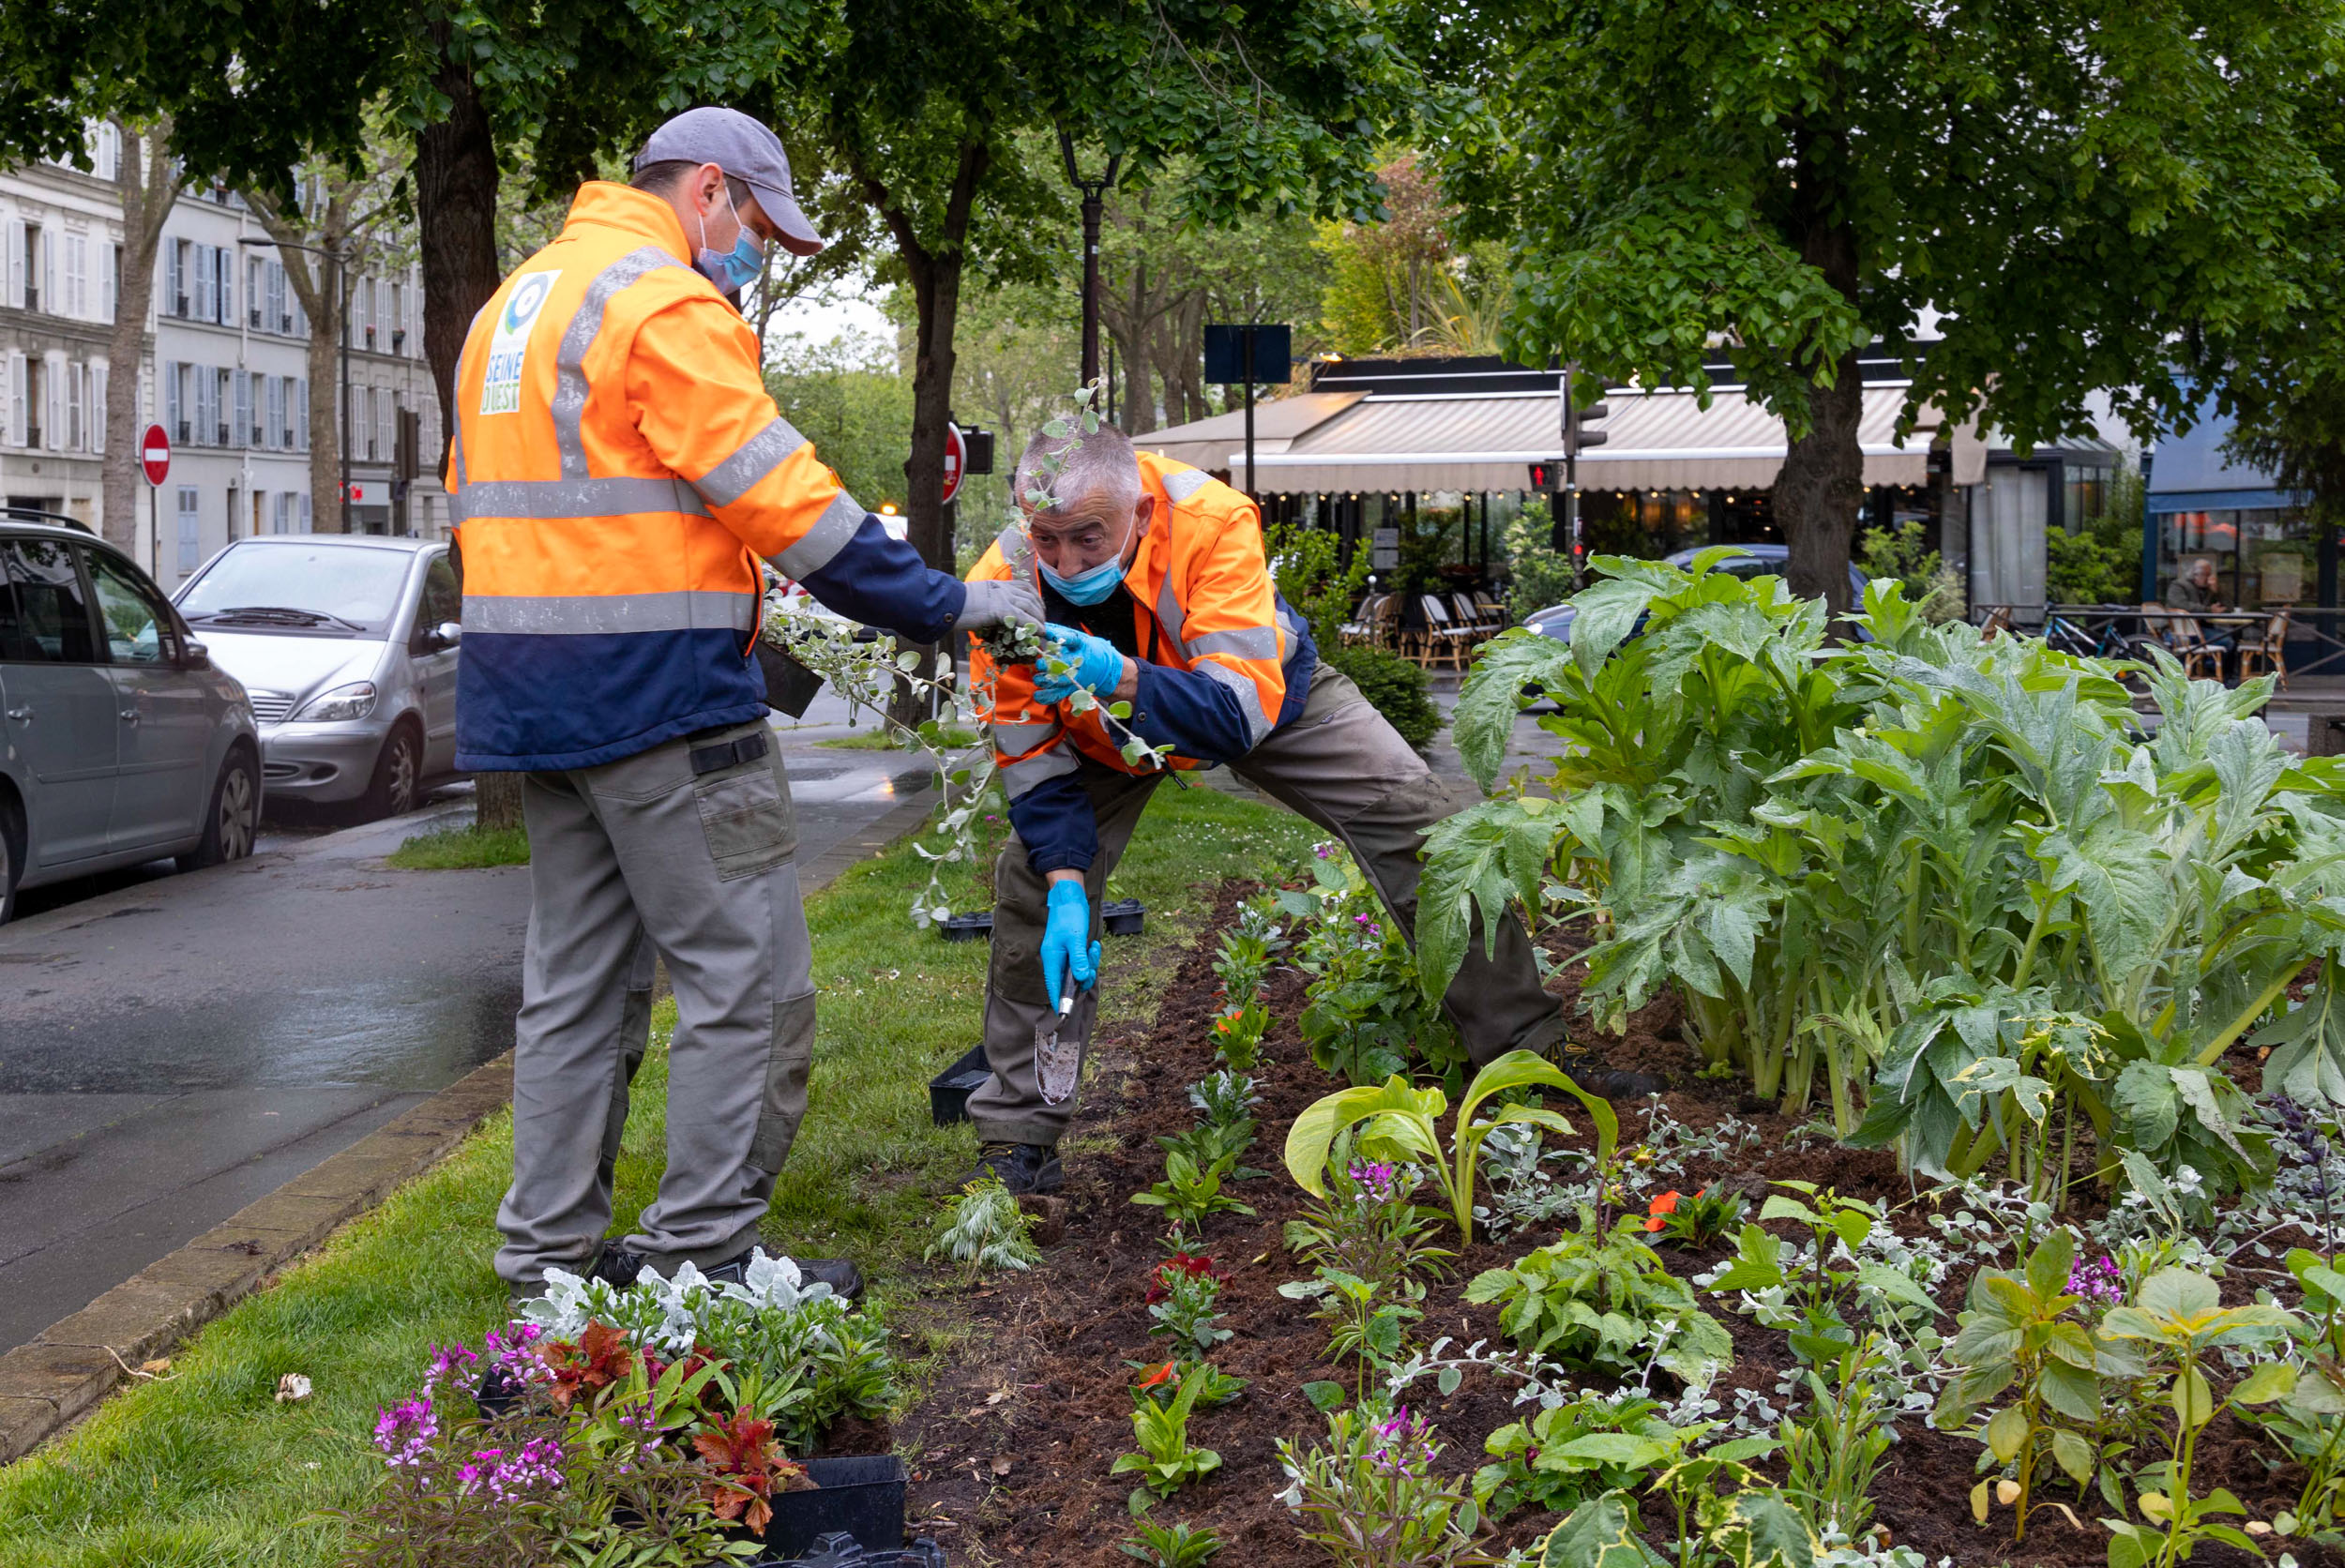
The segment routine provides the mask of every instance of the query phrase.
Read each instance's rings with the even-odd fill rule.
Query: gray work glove
[[[1029,582],[1021,580],[981,580],[965,582],[966,596],[963,608],[950,628],[956,632],[980,631],[1009,624],[1028,624],[1039,626],[1043,619],[1043,604],[1037,589]]]

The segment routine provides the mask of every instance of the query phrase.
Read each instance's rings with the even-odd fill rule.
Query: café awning
[[[1558,399],[1547,392],[1399,394],[1312,393],[1257,405],[1255,447],[1259,491],[1296,493],[1379,491],[1513,490],[1528,488],[1527,464],[1560,456]],[[1582,455],[1580,476],[1582,489],[1763,489],[1772,485],[1787,450],[1783,424],[1739,389],[1714,391],[1706,409],[1692,391],[1609,391],[1608,444]],[[1859,431],[1868,485],[1924,484],[1935,419],[1899,442],[1894,430],[1907,391],[1904,384],[1865,385]],[[1137,445],[1244,480],[1243,414],[1229,414],[1135,437]]]

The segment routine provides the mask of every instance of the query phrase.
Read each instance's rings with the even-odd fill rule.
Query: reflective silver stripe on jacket
[[[805,444],[806,440],[785,418],[778,417],[695,483],[694,487],[712,507],[733,505]]]
[[[1157,619],[1167,637],[1183,658],[1188,657],[1188,651],[1180,635],[1185,622],[1185,613],[1175,593],[1172,578],[1169,573],[1160,590],[1156,611]]]
[[[1168,494],[1175,503],[1188,501],[1211,481],[1211,475],[1203,470],[1188,468],[1166,474],[1161,481]]]
[[[1195,665],[1195,671],[1229,687],[1239,696],[1249,732],[1249,746],[1259,744],[1273,727],[1273,716],[1263,712],[1260,689],[1251,679],[1225,665],[1206,662]]]
[[[1248,659],[1277,659],[1279,650],[1278,629],[1270,626],[1223,630],[1202,634],[1186,644],[1188,656],[1195,660],[1213,654],[1228,654]]]
[[[465,631],[534,635],[588,635],[719,629],[730,633],[747,630],[753,623],[757,600],[749,594],[702,590],[605,596],[537,596],[467,595],[463,608]]]
[[[567,327],[557,352],[557,384],[550,410],[564,478],[587,478],[588,466],[581,434],[583,409],[590,391],[582,368],[583,360],[599,333],[610,299],[622,290],[658,268],[685,265],[658,247],[643,247],[614,262],[593,279]]]
[[[1080,763],[1062,746],[1006,765],[1000,769],[1008,798],[1014,801],[1050,778],[1077,771]]]
[[[478,518],[550,520],[616,517],[644,513],[677,512],[694,516],[708,516],[705,505],[689,487],[674,477],[617,477],[592,479],[532,480],[486,480],[462,486],[450,504],[460,521]]]
[[[1045,745],[1065,728],[1056,718],[1027,722],[995,722],[991,725],[997,750],[1007,756],[1020,756]]]
[[[842,489],[801,539],[772,558],[779,570],[800,581],[827,565],[852,539],[868,515],[859,502]]]

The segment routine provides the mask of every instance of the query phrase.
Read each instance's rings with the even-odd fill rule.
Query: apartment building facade
[[[103,526],[100,461],[108,436],[104,413],[122,232],[120,208],[109,183],[119,149],[110,126],[92,139],[96,173],[48,161],[0,173],[0,501],[69,515],[95,530]]]
[[[95,173],[48,162],[0,172],[0,245],[6,248],[0,296],[0,500],[63,513],[135,544],[136,556],[169,589],[231,541],[254,535],[340,531],[346,514],[337,493],[313,494],[310,482],[310,322],[261,223],[237,193],[214,187],[183,193],[165,223],[141,365],[138,426],[159,421],[172,437],[174,459],[164,486],[138,496],[135,516],[107,527],[99,468],[107,439],[137,436],[105,430],[104,406],[123,231],[112,180],[121,150],[111,127],[93,127],[87,151]],[[420,274],[405,262],[350,277],[347,430],[351,531],[446,535],[451,523],[437,474],[440,423],[433,383],[421,351]],[[402,430],[413,446],[414,483],[399,482]]]

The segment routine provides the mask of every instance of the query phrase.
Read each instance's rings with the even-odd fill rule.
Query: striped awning
[[[1316,394],[1263,405],[1257,411],[1255,455],[1260,492],[1505,490],[1528,488],[1527,465],[1560,455],[1560,412],[1555,395],[1537,392],[1485,394]],[[1706,409],[1691,391],[1609,391],[1608,444],[1582,455],[1579,478],[1583,489],[1763,489],[1772,485],[1787,450],[1782,422],[1738,389],[1715,391]],[[1923,484],[1936,420],[1927,409],[1924,425],[1900,442],[1895,429],[1908,388],[1901,383],[1864,386],[1859,435],[1867,485]],[[1225,415],[1137,437],[1136,445],[1246,481],[1240,415]],[[1355,399],[1342,407],[1288,407],[1341,396]],[[1284,415],[1274,436],[1265,416],[1274,409]]]

